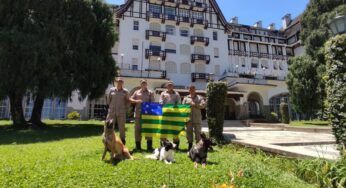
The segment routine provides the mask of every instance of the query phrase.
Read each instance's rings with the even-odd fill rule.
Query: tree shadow
[[[41,129],[37,129],[17,130],[4,126],[0,130],[0,145],[17,144],[28,144],[32,143],[43,142],[56,141],[69,138],[80,138],[94,136],[100,136],[103,132],[103,126],[94,124],[50,124]]]

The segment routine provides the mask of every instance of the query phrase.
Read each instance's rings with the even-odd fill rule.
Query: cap
[[[114,81],[119,82],[124,82],[123,78],[119,77]]]

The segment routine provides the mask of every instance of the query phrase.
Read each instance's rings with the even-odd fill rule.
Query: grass
[[[289,125],[292,126],[311,127],[330,127],[330,123],[329,121],[315,120],[306,121],[302,120],[303,121],[291,121]]]
[[[214,152],[209,153],[208,163],[206,169],[194,169],[193,164],[188,158],[185,151],[176,153],[176,164],[166,165],[159,161],[144,159],[146,152],[133,154],[140,159],[135,161],[123,161],[115,166],[100,160],[103,149],[101,141],[102,123],[98,121],[45,121],[48,125],[46,129],[40,130],[13,130],[0,125],[0,187],[151,187],[160,187],[165,184],[169,187],[211,187],[214,181],[217,186],[230,181],[228,174],[231,170],[235,175],[240,169],[244,169],[244,176],[235,179],[236,187],[316,187],[316,185],[307,183],[295,175],[296,163],[298,161],[280,157],[267,155],[257,150],[246,149],[231,145],[219,146],[214,148]],[[134,135],[133,124],[127,124],[127,145],[131,150],[134,146]],[[181,149],[187,148],[186,139],[181,136]],[[154,146],[159,147],[158,139],[154,139]],[[10,124],[1,120],[0,124]]]

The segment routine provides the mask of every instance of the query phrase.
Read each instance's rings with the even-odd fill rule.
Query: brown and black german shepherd
[[[104,146],[104,151],[102,157],[103,161],[107,152],[107,151],[111,153],[110,154],[112,162],[119,162],[119,161],[128,159],[129,160],[134,160],[135,158],[131,155],[129,151],[122,142],[121,139],[116,137],[114,130],[113,121],[111,120],[106,120],[105,123],[104,128],[103,139],[102,139]]]

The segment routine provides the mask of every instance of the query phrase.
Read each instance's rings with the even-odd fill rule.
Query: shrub
[[[207,89],[207,118],[210,136],[214,138],[217,142],[224,141],[223,134],[224,112],[224,106],[226,98],[227,92],[227,87],[226,83],[222,82],[212,82],[208,84]]]
[[[280,105],[281,121],[282,123],[289,124],[290,120],[289,115],[289,111],[288,104],[282,101]]]
[[[344,148],[346,145],[346,82],[346,45],[346,34],[342,34],[335,37],[326,43],[325,48],[326,67],[327,79],[326,77],[327,83],[326,82],[327,90],[327,98],[329,106],[329,111],[334,134],[338,143],[343,145]]]
[[[277,122],[278,120],[278,114],[274,112],[271,112],[268,120],[271,122]]]
[[[73,112],[70,112],[67,116],[69,120],[76,120],[80,118],[80,114],[76,111],[71,111]]]

